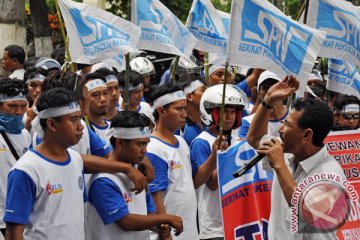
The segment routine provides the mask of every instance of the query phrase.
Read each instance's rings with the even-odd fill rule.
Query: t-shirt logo
[[[124,192],[123,197],[126,203],[130,203],[133,202],[133,195],[130,193],[125,193]]]
[[[7,151],[6,145],[2,143],[0,143],[0,152],[4,152]]]
[[[173,169],[178,169],[182,167],[182,165],[180,161],[177,161],[171,160],[170,164],[170,168]]]
[[[48,195],[57,194],[63,192],[63,189],[62,184],[50,184],[50,183],[49,181],[46,187],[46,191]]]
[[[83,191],[84,185],[84,181],[82,176],[79,176],[78,181],[78,185],[81,191],[82,189]]]

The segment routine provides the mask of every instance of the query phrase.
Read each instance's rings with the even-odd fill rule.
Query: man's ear
[[[308,128],[304,131],[304,135],[302,139],[303,140],[308,141],[312,141],[313,137],[313,130],[309,128]]]
[[[186,97],[189,102],[193,102],[193,94],[192,93],[188,93],[186,96]]]
[[[47,131],[56,132],[56,121],[52,118],[48,118],[46,121],[46,127]]]
[[[165,113],[165,109],[161,106],[161,107],[156,108],[159,114],[159,115],[163,115]]]

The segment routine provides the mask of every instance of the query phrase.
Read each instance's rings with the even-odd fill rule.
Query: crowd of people
[[[272,71],[260,69],[248,69],[246,76],[240,76],[234,68],[226,69],[224,65],[213,64],[209,68],[209,78],[205,82],[203,66],[180,66],[173,79],[166,70],[159,84],[154,85],[155,66],[147,57],[136,56],[130,61],[129,84],[125,80],[126,74],[104,63],[88,64],[75,64],[76,72],[62,70],[63,63],[48,57],[27,59],[22,46],[10,45],[3,50],[2,67],[11,75],[0,80],[0,184],[0,230],[6,240],[29,239],[109,239],[175,239],[193,240],[200,239],[222,240],[224,236],[217,172],[217,152],[237,143],[240,139],[246,139],[255,150],[267,156],[266,165],[275,172],[272,189],[271,209],[268,231],[268,239],[336,239],[334,231],[312,231],[312,226],[303,221],[301,232],[290,233],[290,220],[284,217],[291,207],[291,198],[295,187],[308,176],[319,171],[333,172],[345,178],[341,166],[328,154],[323,141],[330,131],[353,130],[359,129],[360,100],[356,97],[327,91],[324,78],[315,67],[310,79],[297,79],[291,76],[281,79]],[[299,81],[308,81],[304,98],[296,98],[293,104],[287,104],[287,100],[294,95],[299,85]],[[224,83],[226,88],[223,112],[222,107]],[[198,53],[198,63],[203,61]]]

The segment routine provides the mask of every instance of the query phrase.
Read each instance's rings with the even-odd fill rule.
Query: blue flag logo
[[[79,9],[75,8],[71,8],[69,11],[74,23],[75,23],[78,35],[81,42],[84,48],[83,50],[85,55],[94,55],[98,52],[110,50],[117,46],[125,46],[129,45],[130,36],[124,32],[104,22],[94,18],[90,16],[85,16],[81,13]]]
[[[245,1],[243,12],[251,12],[251,14],[243,14],[241,23],[242,25],[241,42],[245,43],[240,45],[241,49],[255,53],[260,52],[262,47],[264,48],[263,54],[271,58],[280,65],[282,65],[284,70],[290,74],[299,74],[308,48],[311,42],[313,35],[313,33],[304,28],[299,25],[292,22],[288,19],[258,5],[250,1]],[[260,46],[249,45],[245,42],[259,44]]]

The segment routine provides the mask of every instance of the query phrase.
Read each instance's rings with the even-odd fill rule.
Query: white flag
[[[218,53],[226,53],[228,35],[224,26],[220,15],[216,9],[215,9],[210,0],[194,0],[187,19],[186,25],[190,31],[198,40],[195,46],[195,48],[205,52]]]
[[[87,4],[79,3],[69,0],[58,0],[59,4],[65,23],[69,38],[69,49],[73,61],[80,63],[93,64],[98,62],[102,62],[106,59],[114,57],[124,53],[138,51],[135,47],[140,37],[140,28],[132,23],[110,13],[106,11]]]
[[[174,14],[158,0],[132,0],[131,13],[132,22],[141,27],[141,33],[140,40],[137,46],[140,49],[144,49],[182,56],[189,57],[191,54],[196,41],[196,39]]]
[[[307,77],[311,72],[317,56],[320,47],[325,37],[325,33],[292,20],[273,5],[267,1],[261,0],[234,0],[232,6],[230,31],[227,55],[228,62],[235,65],[242,65],[267,69],[272,71],[282,78],[288,75],[294,75],[300,80],[300,86],[298,95],[302,96],[305,89]]]
[[[321,56],[330,58],[343,59],[348,55],[349,60],[356,65],[360,65],[360,8],[355,6],[349,2],[337,0],[310,0],[307,21],[308,25],[327,32],[326,38],[318,55]]]
[[[360,98],[360,74],[355,65],[348,61],[339,60],[335,59],[329,59],[328,74],[327,89],[337,92],[349,95],[353,95]]]

